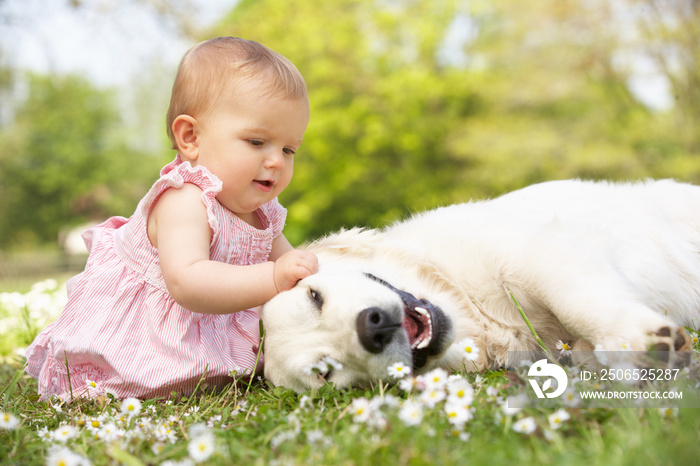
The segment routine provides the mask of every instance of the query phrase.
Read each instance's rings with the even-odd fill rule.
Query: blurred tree
[[[290,58],[304,75],[310,91],[312,118],[304,143],[295,162],[295,178],[281,198],[291,208],[287,230],[293,241],[319,235],[340,225],[379,225],[397,219],[408,211],[427,208],[439,203],[464,198],[465,193],[458,180],[469,162],[450,150],[451,135],[479,110],[478,85],[482,80],[446,63],[440,57],[446,31],[455,18],[457,2],[448,0],[419,0],[411,2],[383,2],[348,0],[318,3],[293,0],[242,1],[214,34],[241,36],[258,41]]]
[[[629,89],[630,71],[620,66],[620,54],[624,52],[623,29],[634,24],[616,5],[606,1],[542,0],[538,2],[429,0],[340,0],[320,3],[297,0],[242,1],[211,35],[235,35],[257,40],[290,58],[305,76],[310,92],[312,119],[296,163],[295,178],[281,199],[291,210],[287,228],[292,240],[308,239],[345,224],[379,226],[410,212],[447,203],[494,195],[541,180],[571,177],[626,179],[654,176],[672,176],[700,182],[698,154],[682,142],[681,133],[692,127],[678,128],[675,108],[664,114],[651,111]]]
[[[630,43],[629,37],[638,37],[641,18],[654,24],[669,19],[637,13],[629,2],[558,0],[542,0],[535,3],[511,1],[492,2],[473,15],[481,30],[473,46],[490,78],[490,87],[484,90],[485,107],[491,111],[480,117],[474,132],[462,140],[462,147],[486,169],[480,178],[498,192],[544,179],[574,177],[620,179],[669,176],[696,182],[700,182],[700,160],[697,148],[687,142],[686,134],[696,125],[689,119],[677,117],[687,112],[678,104],[665,111],[653,110],[631,91],[631,80],[646,72],[638,60],[640,51],[653,42],[636,40]],[[692,54],[697,44],[687,40],[687,31],[682,27],[684,40],[666,41],[668,47]],[[687,76],[700,77],[700,68],[686,67]],[[663,5],[685,5],[689,0],[670,0]],[[699,109],[700,102],[688,98],[685,105]]]
[[[145,177],[130,166],[141,154],[123,151],[123,142],[112,137],[119,121],[109,92],[97,90],[81,78],[73,76],[55,77],[32,76],[29,82],[29,97],[17,110],[14,121],[0,137],[3,150],[0,156],[0,246],[4,247],[57,241],[60,228],[91,220],[103,219],[110,215],[130,215]]]
[[[680,141],[686,146],[687,150],[696,153],[700,152],[700,134],[697,130],[700,125],[700,0],[630,0],[636,32],[628,37],[625,45],[638,56],[650,63],[653,71],[665,77],[675,101],[675,112],[676,124],[685,130],[678,135],[682,136]]]

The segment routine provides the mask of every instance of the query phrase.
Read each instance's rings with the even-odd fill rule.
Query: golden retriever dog
[[[533,351],[541,349],[518,309],[517,302],[544,343],[551,349],[560,340],[577,350],[633,350],[682,351],[690,348],[690,339],[682,326],[696,326],[700,318],[700,187],[666,180],[625,184],[570,180],[539,183],[492,200],[468,202],[425,212],[381,230],[349,229],[326,237],[305,247],[319,256],[319,271],[266,303],[261,310],[265,330],[264,371],[271,382],[300,392],[332,381],[338,388],[387,378],[387,367],[400,361],[418,375],[438,367],[448,370],[478,370],[505,366],[509,351]],[[463,341],[473,342],[474,350],[469,356],[464,352]]]

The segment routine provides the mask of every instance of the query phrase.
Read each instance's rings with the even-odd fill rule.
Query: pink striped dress
[[[147,216],[158,198],[166,189],[179,188],[185,183],[193,183],[203,190],[202,196],[212,233],[210,256],[212,260],[239,265],[249,265],[265,262],[268,258],[274,238],[281,233],[287,212],[275,199],[256,211],[265,229],[259,230],[244,222],[217,202],[215,196],[221,190],[222,182],[202,166],[193,167],[177,158],[162,169],[160,178],[142,200],[131,218],[113,217],[101,224],[84,232],[83,237],[90,253],[85,270],[68,281],[68,302],[59,318],[42,332],[26,350],[27,372],[38,380],[40,395],[95,396],[108,391],[121,398],[130,397],[146,398],[191,392],[204,374],[208,387],[231,383],[230,371],[251,373],[255,365],[259,344],[259,314],[254,309],[223,315],[193,313],[177,304],[169,294],[162,277],[157,250],[150,244],[147,234]]]

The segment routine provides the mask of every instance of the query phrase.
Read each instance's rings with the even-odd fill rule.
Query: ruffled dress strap
[[[180,188],[186,183],[191,183],[202,189],[202,199],[206,208],[209,225],[212,231],[212,245],[218,236],[220,228],[219,222],[214,210],[215,198],[222,189],[222,181],[203,166],[197,166],[193,167],[189,161],[183,162],[178,153],[175,159],[161,170],[160,177],[140,203],[139,210],[143,218],[147,220],[151,210],[162,193],[169,188]]]
[[[262,206],[261,209],[263,214],[268,221],[272,230],[272,237],[275,238],[281,234],[285,225],[287,215],[287,211],[279,202],[277,198],[275,198]]]

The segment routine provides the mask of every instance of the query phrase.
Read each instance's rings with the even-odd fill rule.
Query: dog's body
[[[680,325],[696,326],[700,320],[700,187],[665,180],[635,184],[620,184],[562,181],[538,184],[492,200],[451,206],[420,214],[382,231],[353,229],[329,236],[306,248],[319,256],[320,271],[267,303],[262,310],[265,332],[265,374],[274,383],[303,391],[329,380],[340,386],[386,378],[388,366],[396,362],[411,363],[416,374],[439,366],[449,370],[494,368],[505,365],[509,351],[531,351],[540,349],[513,301],[515,297],[544,343],[552,349],[559,340],[580,349],[686,350],[690,342]],[[304,369],[328,356],[343,366],[319,376]],[[477,361],[467,361],[456,342],[472,337],[480,351]]]

